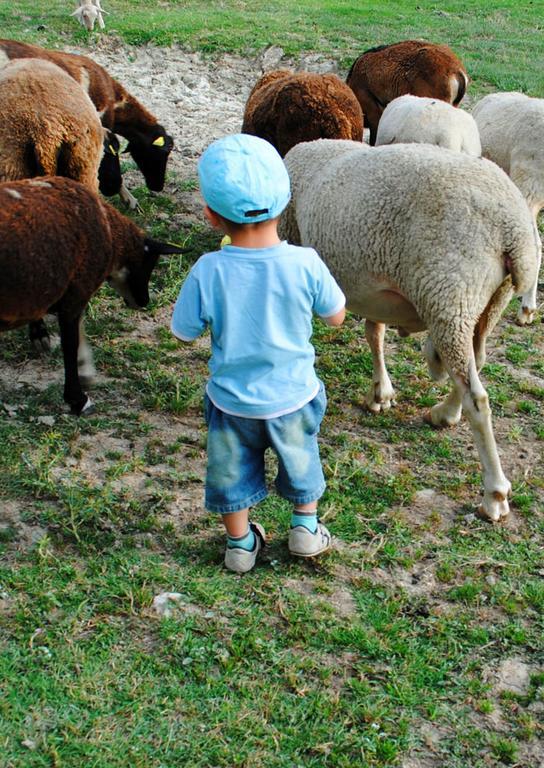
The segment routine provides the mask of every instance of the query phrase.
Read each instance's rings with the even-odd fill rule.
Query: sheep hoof
[[[372,413],[379,413],[390,409],[391,407],[396,405],[396,401],[392,398],[388,398],[381,401],[377,401],[369,398],[365,401],[365,405],[366,409]]]
[[[460,421],[460,412],[451,413],[445,412],[444,405],[445,404],[441,403],[434,406],[423,415],[423,420],[432,427],[438,429],[454,428]]]
[[[518,312],[516,320],[517,324],[521,326],[528,325],[532,323],[534,319],[535,313],[535,309],[530,308],[525,306],[521,306]]]
[[[478,515],[483,519],[492,522],[499,522],[507,517],[510,511],[507,497],[511,489],[510,483],[505,478],[505,492],[498,491],[490,492],[485,492],[483,501],[478,510]]]
[[[91,414],[94,410],[95,407],[93,401],[86,395],[84,395],[85,399],[83,402],[72,404],[70,407],[70,412],[74,415],[78,416]]]
[[[504,500],[502,508],[495,507],[491,509],[487,508],[484,504],[481,504],[478,509],[478,516],[483,520],[494,523],[502,522],[509,514],[509,506],[507,501]]]
[[[49,353],[52,347],[50,338],[49,334],[43,336],[34,338],[32,341],[33,346],[36,352],[40,353]]]
[[[29,337],[32,345],[36,352],[41,353],[49,353],[52,347],[49,333],[47,328],[43,321],[38,321],[29,325]]]

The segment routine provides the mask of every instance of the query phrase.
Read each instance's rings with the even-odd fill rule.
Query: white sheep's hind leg
[[[386,326],[381,323],[376,323],[367,319],[365,323],[365,335],[371,350],[373,365],[373,375],[372,384],[368,393],[365,399],[366,405],[370,411],[376,413],[388,409],[395,404],[394,397],[395,393],[385,365],[384,354],[384,341]]]
[[[79,328],[79,340],[77,360],[79,376],[82,383],[87,386],[94,381],[96,374],[92,349],[87,340],[84,328],[83,320],[81,318]]]
[[[511,484],[503,473],[493,432],[488,395],[479,378],[474,355],[472,354],[469,363],[468,386],[459,375],[452,375],[457,388],[462,392],[462,399],[463,409],[470,423],[482,466],[484,490],[484,498],[480,508],[481,515],[495,523],[509,514],[509,507],[507,497],[511,490]]]

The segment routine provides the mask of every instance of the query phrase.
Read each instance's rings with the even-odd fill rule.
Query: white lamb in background
[[[491,162],[436,147],[407,144],[372,148],[350,141],[320,140],[296,145],[284,158],[292,181],[292,199],[280,222],[280,234],[292,243],[315,247],[345,292],[349,309],[366,320],[366,334],[373,356],[373,382],[365,401],[372,412],[390,408],[395,394],[384,363],[383,346],[386,325],[396,326],[403,335],[428,329],[428,339],[425,352],[432,375],[437,379],[449,374],[454,387],[446,400],[430,409],[430,420],[434,426],[452,426],[460,420],[462,409],[469,420],[482,465],[484,490],[481,513],[494,522],[507,515],[510,484],[503,473],[493,433],[489,400],[478,374],[485,360],[485,341],[513,294],[524,292],[535,281],[540,243],[538,233],[522,195],[504,172]]]
[[[76,17],[83,26],[89,31],[93,31],[95,23],[98,22],[99,29],[104,29],[105,25],[102,14],[107,14],[108,12],[101,8],[101,0],[78,0],[78,6],[74,12],[71,15]]]
[[[383,112],[378,125],[376,145],[399,143],[427,143],[460,152],[464,152],[475,157],[480,157],[482,153],[478,128],[473,118],[469,113],[446,102],[437,99],[412,95],[403,95],[390,102]]]
[[[483,155],[497,164],[506,172],[521,191],[536,222],[538,214],[544,207],[544,99],[534,98],[515,92],[507,92],[487,95],[474,106],[472,113],[480,132]],[[530,291],[523,295],[521,307],[518,314],[518,322],[523,325],[532,322],[537,303],[538,275]]]

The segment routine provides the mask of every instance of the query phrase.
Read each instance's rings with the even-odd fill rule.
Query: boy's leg
[[[302,526],[308,529],[311,533],[315,533],[318,525],[317,514],[317,500],[306,504],[295,504],[291,518],[291,528]]]
[[[273,448],[278,456],[279,469],[276,484],[279,493],[294,504],[289,537],[289,549],[292,554],[303,557],[313,557],[322,553],[332,546],[332,538],[326,527],[317,521],[317,501],[325,489],[325,484],[320,460],[317,440],[320,424],[326,408],[326,397],[322,388],[316,397],[298,411],[275,419],[267,420],[267,430]]]
[[[222,518],[228,536],[234,539],[239,538],[247,534],[249,523],[249,508],[247,508],[232,513],[223,515]]]
[[[208,459],[206,479],[206,508],[221,514],[227,534],[227,546],[225,556],[225,566],[230,570],[240,573],[246,572],[253,568],[257,556],[264,543],[264,531],[261,526],[249,522],[249,508],[267,495],[264,474],[264,448],[262,444],[262,432],[258,420],[250,420],[226,414],[218,409],[206,397],[205,412],[208,429]]]
[[[238,573],[244,573],[249,571],[254,567],[257,556],[265,543],[265,531],[258,523],[249,522],[249,507],[237,512],[223,515],[222,519],[227,532],[227,544],[224,563],[227,569]]]
[[[239,548],[248,551],[253,551],[255,544],[255,534],[250,525],[249,520],[249,508],[221,516],[227,533],[227,548]]]

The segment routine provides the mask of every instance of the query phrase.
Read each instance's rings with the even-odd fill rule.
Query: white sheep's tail
[[[514,293],[512,282],[512,276],[508,274],[492,296],[477,322],[474,332],[475,339],[485,339],[493,330],[512,298]]]
[[[538,278],[538,270],[541,259],[541,253],[542,245],[536,224],[533,220],[532,225],[532,239],[527,238],[519,239],[510,246],[510,248],[505,249],[504,258],[506,269],[511,275],[514,294],[517,296],[527,293]]]

